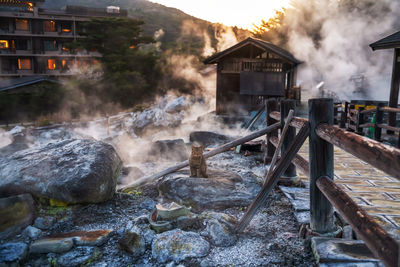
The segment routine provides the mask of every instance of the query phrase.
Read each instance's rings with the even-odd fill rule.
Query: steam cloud
[[[393,56],[393,51],[387,50],[371,51],[369,44],[388,35],[400,30],[399,15],[400,6],[399,1],[385,0],[373,1],[369,0],[361,1],[355,0],[351,1],[323,0],[292,0],[291,5],[286,11],[283,23],[288,30],[287,34],[288,38],[287,43],[288,49],[299,59],[306,62],[299,67],[298,78],[306,97],[316,96],[318,92],[316,85],[323,81],[325,88],[336,93],[340,99],[357,99],[366,98],[387,101],[389,93],[391,72]],[[365,87],[366,92],[362,93],[355,92],[357,86]],[[356,79],[365,76],[365,80]]]

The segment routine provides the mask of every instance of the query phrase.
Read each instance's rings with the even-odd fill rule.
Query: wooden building
[[[259,109],[262,105],[265,98],[272,97],[282,97],[300,100],[300,88],[296,86],[296,73],[297,65],[302,63],[287,51],[268,42],[250,37],[235,45],[208,58],[203,62],[206,64],[217,64],[217,82],[216,105],[216,112],[218,115],[229,114],[242,114],[250,111]]]
[[[373,50],[386,49],[394,49],[393,65],[392,74],[390,94],[389,103],[389,107],[397,108],[398,106],[399,97],[400,75],[400,31],[395,33],[373,43],[369,45]],[[389,120],[388,122],[389,126],[396,127],[396,113],[389,113]]]

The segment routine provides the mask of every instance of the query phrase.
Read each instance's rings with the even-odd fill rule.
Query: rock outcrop
[[[101,142],[89,139],[78,140],[74,139],[70,139],[54,143],[50,143],[41,147],[28,149],[17,152],[7,157],[0,159],[0,196],[2,197],[19,194],[29,193],[37,197],[44,197],[50,199],[54,199],[70,203],[96,203],[105,201],[112,197],[115,191],[117,180],[122,166],[122,162],[115,150],[112,146]]]

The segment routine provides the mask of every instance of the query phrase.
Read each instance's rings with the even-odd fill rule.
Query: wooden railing
[[[333,205],[342,216],[364,242],[374,255],[382,261],[385,266],[399,266],[399,243],[379,225],[340,188],[333,182],[334,172],[334,153],[333,146],[336,146],[377,168],[400,180],[400,150],[371,139],[343,129],[333,125],[335,115],[333,101],[329,99],[311,99],[309,103],[309,120],[295,117],[290,124],[293,128],[302,129],[308,124],[310,129],[309,140],[309,161],[298,155],[292,156],[292,163],[306,175],[310,176],[310,230],[317,234],[325,234],[335,231]],[[292,109],[293,105],[285,101],[281,102],[280,112],[278,112],[278,102],[268,99],[266,108],[267,112],[267,125],[271,125],[277,121],[283,121],[283,114],[289,105]],[[278,135],[272,132],[267,137],[267,157],[272,154],[278,142]],[[399,112],[397,109],[378,107],[376,111],[380,112]],[[360,110],[357,114],[364,114],[368,111]],[[377,123],[379,128],[384,128],[382,123]],[[336,114],[337,118],[342,118],[340,114]],[[290,143],[296,140],[284,140]],[[365,126],[359,123],[358,127]]]
[[[340,128],[345,128],[360,135],[366,135],[377,141],[385,141],[382,135],[382,129],[386,130],[387,136],[393,136],[394,132],[398,134],[396,147],[400,148],[400,127],[396,127],[388,124],[389,114],[395,114],[400,113],[400,108],[386,107],[384,103],[377,103],[363,104],[344,102],[339,104],[334,104],[334,112],[335,124],[339,125]]]

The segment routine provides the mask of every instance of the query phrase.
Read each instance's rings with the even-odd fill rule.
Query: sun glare
[[[237,0],[217,0],[219,1],[211,0],[195,1],[181,0],[150,0],[153,2],[159,3],[169,7],[177,8],[188,14],[211,22],[222,23],[228,26],[237,26],[246,29],[252,29],[254,24],[258,25],[263,20],[267,20],[275,14],[275,10],[279,10],[289,5],[290,0],[249,0],[244,2]]]

